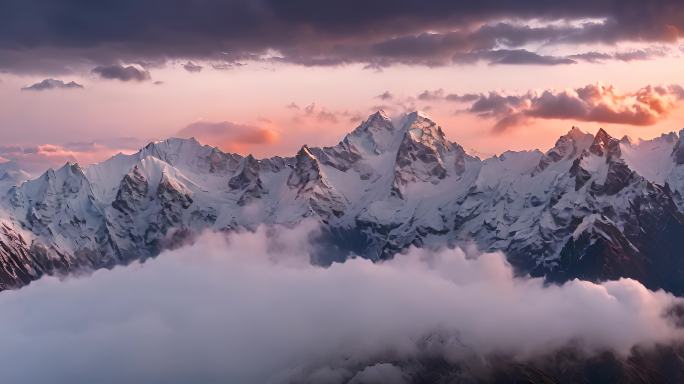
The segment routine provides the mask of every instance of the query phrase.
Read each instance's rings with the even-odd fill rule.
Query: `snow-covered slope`
[[[6,162],[0,163],[0,193],[4,194],[10,188],[30,179],[30,175],[19,167],[17,163],[10,161]]]
[[[0,206],[0,288],[18,287],[46,273],[61,273],[112,266],[157,255],[161,250],[178,246],[203,230],[229,231],[238,228],[252,228],[263,223],[295,224],[309,217],[319,221],[325,230],[321,240],[330,243],[315,259],[326,264],[351,252],[376,260],[389,257],[409,246],[442,246],[471,241],[484,250],[504,250],[519,271],[561,280],[576,277],[599,279],[626,276],[638,277],[652,286],[684,292],[684,264],[679,250],[684,249],[684,137],[674,133],[648,141],[617,140],[601,129],[595,136],[574,127],[549,150],[512,152],[484,159],[470,155],[459,145],[448,140],[440,126],[420,112],[409,113],[396,125],[383,112],[376,112],[335,146],[318,148],[303,146],[294,157],[262,159],[226,153],[191,139],[171,139],[150,144],[133,155],[118,155],[83,169],[72,163],[5,191]]]

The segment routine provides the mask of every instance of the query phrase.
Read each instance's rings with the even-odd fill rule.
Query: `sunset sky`
[[[228,151],[264,156],[293,154],[301,145],[332,145],[378,108],[397,118],[409,110],[423,110],[442,126],[453,141],[484,154],[496,154],[506,150],[546,149],[574,124],[591,133],[604,126],[612,135],[648,138],[684,128],[684,3],[679,1],[594,0],[590,1],[436,1],[428,10],[418,1],[358,1],[268,0],[256,1],[180,0],[91,2],[74,0],[61,1],[58,8],[49,0],[9,0],[0,2],[0,162],[15,161],[32,173],[71,160],[91,164],[120,151],[129,152],[151,141],[175,136],[192,137]]]

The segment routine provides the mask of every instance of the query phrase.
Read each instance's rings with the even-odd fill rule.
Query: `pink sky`
[[[28,92],[20,89],[44,78],[10,73],[1,76],[0,141],[6,146],[29,147],[48,144],[68,147],[42,158],[52,165],[71,158],[86,164],[108,157],[119,151],[133,151],[148,141],[189,134],[182,129],[191,124],[228,122],[243,127],[243,131],[227,128],[226,135],[195,135],[203,142],[231,151],[253,154],[260,157],[292,154],[304,144],[315,146],[335,144],[379,105],[395,106],[387,113],[400,115],[399,102],[424,111],[442,126],[453,141],[485,154],[496,154],[506,150],[546,149],[574,124],[591,133],[604,126],[612,135],[648,138],[684,128],[684,109],[678,100],[651,125],[642,126],[553,119],[533,119],[500,132],[491,129],[497,120],[457,111],[467,108],[468,104],[439,101],[410,100],[426,90],[460,94],[498,92],[517,95],[532,91],[572,89],[594,84],[614,85],[620,92],[633,92],[647,85],[684,84],[684,67],[679,56],[640,61],[578,64],[553,66],[453,65],[436,67],[395,65],[378,71],[356,64],[327,67],[306,67],[290,64],[252,62],[227,70],[217,70],[202,62],[196,63],[205,67],[201,72],[191,73],[182,68],[183,60],[151,69],[152,81],[136,83],[103,80],[89,73],[77,73],[60,78],[85,85],[83,89]],[[393,94],[393,100],[382,100],[376,96],[386,92]],[[257,133],[243,132],[252,127]],[[84,149],[83,143],[96,143]]]

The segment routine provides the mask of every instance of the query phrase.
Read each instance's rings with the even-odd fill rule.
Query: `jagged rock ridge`
[[[10,188],[6,186],[0,205],[0,289],[19,287],[45,274],[56,274],[118,265],[157,255],[161,250],[178,246],[203,230],[227,231],[265,224],[293,225],[307,219],[319,220],[325,232],[322,240],[330,243],[316,260],[328,263],[352,252],[374,260],[387,258],[410,246],[446,246],[472,241],[485,250],[503,250],[518,271],[561,281],[576,277],[597,280],[626,276],[638,278],[652,288],[662,287],[680,293],[684,292],[684,214],[684,138],[674,132],[649,141],[617,140],[602,129],[594,136],[574,127],[546,152],[535,151],[507,152],[484,160],[468,155],[461,146],[448,140],[440,126],[420,112],[410,113],[395,125],[383,112],[376,112],[333,147],[302,147],[294,157],[262,159],[226,153],[191,139],[171,139],[150,144],[133,155],[119,155],[84,169],[72,163]]]

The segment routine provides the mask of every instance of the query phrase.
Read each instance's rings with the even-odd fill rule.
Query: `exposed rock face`
[[[144,210],[147,204],[149,185],[147,180],[141,173],[139,168],[136,164],[133,168],[130,173],[126,174],[123,178],[115,199],[112,203],[112,207],[123,213],[132,213],[140,210]]]
[[[536,171],[540,172],[547,168],[551,164],[556,163],[565,159],[574,158],[591,146],[594,140],[594,136],[590,134],[582,132],[579,128],[573,126],[569,133],[562,136],[558,139],[553,148],[546,152],[540,161]]]
[[[19,233],[5,223],[0,223],[0,289],[5,289],[18,287],[24,285],[37,278],[45,272],[41,267],[41,261],[31,254],[27,240]]]
[[[503,250],[519,272],[545,276],[560,281],[576,277],[597,280],[626,276],[640,279],[649,286],[684,293],[684,215],[684,153],[681,135],[669,134],[649,141],[617,140],[603,130],[592,136],[574,127],[547,152],[533,151],[508,152],[484,160],[467,155],[461,146],[446,139],[442,129],[422,113],[410,113],[397,125],[381,112],[373,114],[335,146],[319,148],[302,147],[295,157],[262,159],[226,153],[193,140],[174,139],[150,144],[134,155],[119,155],[83,170],[73,163],[7,190],[0,203],[0,289],[18,287],[45,274],[106,267],[156,255],[162,250],[182,243],[203,230],[229,230],[254,227],[263,223],[295,224],[309,217],[321,222],[325,241],[331,242],[341,255],[320,255],[319,262],[329,262],[351,252],[376,260],[389,257],[410,246],[436,247],[472,241],[484,250]]]
[[[325,219],[329,219],[331,215],[338,217],[342,216],[345,208],[344,198],[336,192],[327,179],[326,175],[322,171],[320,163],[307,146],[303,146],[297,154],[294,167],[287,180],[287,185],[296,191],[296,196],[295,200],[305,201],[310,209],[310,213],[316,214]]]
[[[450,144],[446,140],[442,131],[435,123],[417,114],[411,114],[406,122],[405,133],[398,150],[395,165],[395,190],[400,194],[403,186],[415,181],[437,183],[446,177],[447,171],[442,158],[450,148]]]
[[[232,190],[241,191],[240,197],[238,201],[239,205],[243,206],[254,199],[258,199],[266,192],[259,176],[260,168],[259,162],[253,156],[249,155],[247,157],[243,158],[234,175],[229,180],[228,185]]]
[[[679,131],[679,138],[676,143],[673,149],[672,154],[674,160],[677,165],[681,165],[684,164],[684,130]]]
[[[403,129],[403,137],[398,148],[395,162],[393,192],[396,196],[402,197],[406,186],[415,182],[437,184],[451,173],[456,176],[460,176],[465,171],[466,163],[466,154],[462,147],[447,140],[443,131],[437,124],[418,112],[414,112],[407,116]]]

